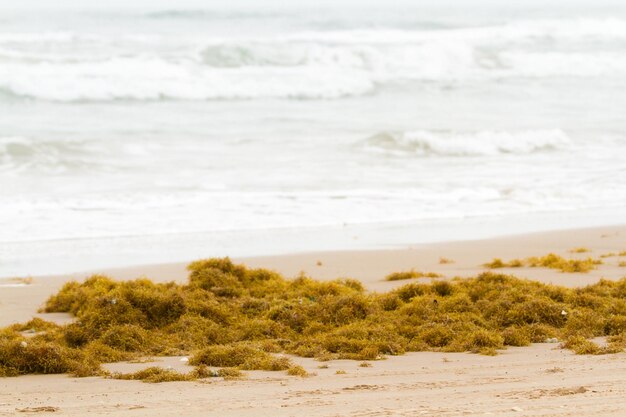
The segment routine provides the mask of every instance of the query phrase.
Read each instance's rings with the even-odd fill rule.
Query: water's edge
[[[451,220],[434,220],[409,223],[350,225],[339,227],[292,228],[265,230],[178,234],[155,236],[140,236],[97,239],[76,239],[18,243],[0,243],[0,277],[37,276],[68,274],[78,271],[91,271],[103,268],[117,268],[192,261],[196,259],[221,256],[240,257],[251,257],[329,251],[396,249],[425,244],[457,241],[486,239],[512,235],[619,225],[626,224],[625,208],[621,210],[617,209],[536,214],[531,216],[481,217]]]

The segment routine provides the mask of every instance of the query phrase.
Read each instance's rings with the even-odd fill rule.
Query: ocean
[[[141,1],[92,4],[80,1],[0,1],[0,276],[67,272],[106,266],[187,260],[191,257],[260,254],[300,250],[345,249],[423,241],[422,229],[437,238],[436,224],[447,230],[446,238],[464,238],[450,226],[474,222],[477,231],[483,219],[499,218],[493,234],[512,229],[506,225],[545,215],[536,229],[626,221],[626,5],[603,1],[555,2],[436,1],[292,2]],[[408,224],[417,225],[397,242],[380,230],[402,229]],[[357,230],[379,230],[368,238]]]

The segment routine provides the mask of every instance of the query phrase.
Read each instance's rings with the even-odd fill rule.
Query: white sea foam
[[[8,64],[0,68],[0,87],[16,95],[50,100],[65,101],[130,99],[138,100],[177,99],[199,100],[208,99],[287,98],[334,98],[343,96],[364,94],[373,88],[373,81],[364,74],[333,70],[324,67],[306,66],[293,69],[277,68],[267,71],[250,68],[242,68],[232,71],[202,67],[188,60],[172,62],[153,57],[137,57],[133,58],[117,58],[100,62],[65,63],[61,64],[41,63],[36,65]]]
[[[251,8],[239,13],[198,5],[201,10],[160,13],[152,0],[125,11],[105,3],[90,11],[69,9],[53,14],[34,8],[27,13],[3,14],[0,45],[0,275],[22,274],[35,264],[45,273],[52,262],[77,270],[71,260],[98,259],[105,263],[123,251],[129,262],[170,262],[170,251],[158,243],[168,241],[182,257],[240,253],[229,233],[245,230],[334,226],[349,244],[364,236],[340,225],[440,220],[460,218],[585,210],[623,208],[626,198],[625,139],[626,71],[626,9],[583,13],[566,7],[518,9],[513,14],[501,13],[500,7],[444,9],[413,7],[405,13],[387,8],[380,13],[355,7],[316,14],[294,7],[282,14]],[[562,220],[563,227],[577,226],[575,220]],[[97,242],[112,241],[105,251]],[[147,247],[156,255],[145,257]]]
[[[121,99],[146,100],[168,99],[191,100],[279,98],[327,99],[368,94],[389,83],[408,82],[436,82],[516,79],[526,77],[540,78],[566,76],[581,77],[626,76],[626,59],[617,41],[626,39],[626,21],[619,19],[579,19],[567,20],[523,21],[494,26],[429,30],[403,30],[381,29],[306,32],[264,36],[257,39],[192,36],[172,37],[155,34],[98,35],[94,34],[50,33],[0,34],[0,89],[12,95],[59,101],[101,101]],[[584,48],[570,48],[572,42],[589,44]]]
[[[398,133],[388,132],[380,133],[368,139],[365,144],[369,149],[397,154],[405,154],[423,156],[493,156],[510,154],[515,155],[524,155],[532,153],[545,151],[564,150],[573,145],[571,140],[562,130],[541,130],[516,132],[496,131],[483,131],[466,133],[450,132],[439,132],[419,130]]]
[[[98,141],[64,137],[43,139],[39,137],[13,136],[0,137],[0,172],[10,174],[14,177],[26,172],[42,174],[65,174],[70,173],[80,176],[80,172],[90,170],[109,170],[114,166],[115,156],[110,154],[116,152],[119,157],[119,150],[112,146]]]

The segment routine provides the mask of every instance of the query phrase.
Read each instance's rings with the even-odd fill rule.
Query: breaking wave
[[[62,140],[37,140],[25,137],[13,136],[9,137],[0,137],[0,171],[18,173],[25,170],[42,170],[59,173],[75,168],[86,167],[94,167],[98,165],[97,158],[100,149],[92,149],[82,141]]]
[[[409,82],[447,83],[524,78],[625,76],[626,60],[622,47],[626,37],[626,21],[618,19],[579,19],[516,22],[495,26],[408,30],[378,28],[353,30],[288,33],[255,39],[202,36],[182,37],[148,34],[103,35],[66,33],[0,33],[0,89],[12,95],[55,101],[163,100],[214,100],[271,98],[328,99],[368,94],[387,84]],[[571,45],[586,45],[583,49]]]
[[[371,150],[403,155],[463,157],[468,156],[495,156],[505,154],[520,155],[546,151],[563,150],[571,146],[572,141],[562,130],[534,130],[517,132],[495,131],[483,131],[467,133],[441,132],[421,130],[395,133],[387,132],[378,134],[366,140],[365,147]]]

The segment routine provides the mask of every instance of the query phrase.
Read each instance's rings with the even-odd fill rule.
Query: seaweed
[[[296,365],[291,367],[287,370],[287,374],[291,376],[307,377],[309,374],[302,366]]]
[[[421,272],[413,270],[409,271],[399,272],[395,272],[388,275],[385,278],[386,281],[393,281],[413,279],[420,278],[439,278],[443,275],[433,272]]]
[[[523,260],[519,259],[514,259],[508,262],[506,262],[499,258],[495,258],[489,263],[483,264],[484,267],[491,269],[529,267],[541,267],[559,270],[566,273],[587,272],[597,268],[597,266],[603,263],[601,259],[588,258],[586,259],[567,259],[553,253],[540,257],[530,257]],[[579,251],[585,248],[579,248],[576,253],[583,253]]]
[[[245,370],[283,371],[300,376],[301,371],[285,354],[314,358],[321,361],[336,359],[371,361],[411,351],[470,352],[491,355],[508,346],[522,346],[548,340],[563,340],[563,347],[580,354],[617,352],[623,350],[626,330],[626,278],[618,281],[603,280],[583,288],[572,289],[519,279],[511,275],[487,272],[471,278],[408,283],[387,293],[367,293],[361,283],[352,279],[321,282],[304,275],[289,280],[274,272],[262,269],[248,269],[225,258],[199,261],[190,265],[190,278],[187,284],[166,283],[158,284],[148,280],[118,281],[97,274],[81,283],[71,281],[47,301],[44,311],[75,314],[76,321],[63,327],[38,318],[0,330],[0,376],[40,373],[68,373],[78,376],[105,375],[101,368],[102,363],[135,360],[150,356],[187,355],[196,369],[188,374],[153,368],[141,373],[112,375],[117,378],[142,380],[151,382],[184,381],[210,377],[239,378]],[[532,261],[538,265],[552,265],[561,261],[554,255]],[[601,348],[588,340],[597,337],[608,337],[609,345]]]
[[[151,367],[132,373],[115,373],[110,375],[110,378],[114,379],[129,380],[138,380],[149,383],[171,382],[186,381],[190,381],[196,379],[195,375],[191,374],[186,374],[175,371],[171,369],[166,369],[159,367]]]
[[[572,253],[587,253],[591,251],[591,250],[585,247],[575,247],[577,248],[570,249],[569,252]]]
[[[251,344],[245,343],[239,343],[230,345],[217,345],[209,346],[195,354],[190,360],[190,364],[195,365],[203,365],[215,367],[223,367],[236,368],[244,370],[257,370],[276,371],[289,369],[292,365],[290,360],[283,356],[277,357],[270,354]]]

